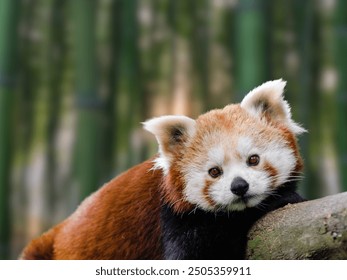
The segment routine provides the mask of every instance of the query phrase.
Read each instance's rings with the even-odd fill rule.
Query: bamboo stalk
[[[118,125],[118,120],[116,103],[118,94],[119,76],[120,66],[119,68],[120,56],[120,50],[121,38],[120,34],[122,5],[121,0],[114,0],[110,5],[108,13],[109,13],[109,20],[106,25],[109,38],[108,54],[109,60],[105,70],[105,86],[107,93],[105,104],[105,122],[103,135],[104,137],[103,143],[102,164],[102,178],[105,180],[109,180],[114,174],[114,157],[117,152],[118,142],[116,133]]]
[[[240,101],[246,93],[256,86],[262,83],[267,79],[268,75],[266,56],[266,38],[267,34],[265,18],[265,10],[266,0],[257,1],[253,0],[243,0],[238,3],[236,16],[235,29],[235,43],[236,53],[235,57],[236,63],[235,76],[235,80],[237,88],[237,101]]]
[[[314,146],[319,140],[317,136],[315,139],[316,130],[318,125],[317,120],[313,117],[318,109],[318,104],[320,96],[316,94],[313,81],[315,74],[314,63],[316,63],[314,55],[313,48],[318,46],[317,42],[313,47],[314,35],[314,26],[317,22],[315,20],[315,15],[314,4],[312,0],[306,1],[303,6],[302,1],[296,0],[294,3],[294,8],[296,12],[296,25],[297,45],[300,62],[300,66],[297,75],[298,83],[299,81],[298,88],[297,105],[299,106],[298,115],[298,119],[310,132],[300,136],[299,142],[305,163],[305,178],[301,183],[300,189],[301,188],[306,198],[310,199],[319,197],[320,193],[320,189],[317,181],[316,183],[317,171],[316,161],[314,159]]]
[[[121,126],[118,132],[120,137],[119,141],[126,154],[124,168],[128,168],[138,162],[137,155],[132,144],[132,131],[135,125],[137,126],[141,120],[140,117],[140,108],[143,106],[140,104],[141,96],[141,79],[139,73],[139,63],[138,40],[137,42],[138,35],[137,16],[136,16],[138,4],[136,0],[122,0],[122,13],[121,26],[122,30],[121,47],[121,58],[120,89],[121,93],[118,99],[119,103],[118,105],[120,117],[121,117],[120,122]]]
[[[191,41],[191,53],[193,60],[194,73],[196,76],[194,83],[195,93],[199,98],[201,102],[202,106],[202,111],[205,112],[213,108],[210,100],[209,99],[210,92],[209,87],[210,87],[209,74],[209,65],[210,43],[210,31],[209,27],[210,9],[211,7],[209,2],[205,0],[198,2],[191,1],[191,4],[190,8],[192,16],[191,17],[193,20],[193,28],[190,41]]]
[[[19,194],[15,209],[13,209],[13,216],[16,220],[15,229],[15,234],[21,233],[24,236],[16,237],[22,239],[23,244],[43,229],[42,219],[38,219],[36,215],[32,215],[32,206],[37,204],[36,199],[32,196],[33,192],[30,183],[30,172],[32,161],[32,149],[35,143],[36,129],[37,124],[35,120],[38,112],[37,106],[40,102],[39,95],[39,91],[41,84],[40,75],[42,71],[41,65],[37,62],[43,52],[38,39],[33,34],[42,32],[42,23],[40,15],[40,8],[37,1],[29,0],[21,3],[21,14],[19,24],[19,30],[21,30],[20,39],[20,44],[18,44],[18,57],[20,61],[20,66],[18,69],[18,85],[14,99],[16,109],[16,123],[21,124],[14,127],[15,138],[14,144],[16,148],[14,158],[19,157],[22,163],[19,174],[16,177],[17,188],[13,191]]]
[[[12,106],[15,76],[15,65],[16,45],[19,4],[20,0],[2,0],[0,3],[0,259],[5,259],[9,258],[10,252],[10,246],[11,226],[9,198],[10,194],[11,155],[12,153],[12,129],[13,125],[12,120]]]
[[[76,103],[78,115],[77,133],[75,147],[75,172],[80,191],[81,198],[84,198],[97,188],[100,171],[100,154],[98,146],[99,142],[100,116],[102,105],[98,95],[98,76],[96,56],[96,14],[97,2],[94,0],[75,0],[71,2],[72,6],[75,40],[76,85]]]
[[[335,42],[336,46],[335,53],[335,61],[339,76],[337,92],[336,96],[337,116],[336,139],[338,160],[340,173],[340,179],[342,187],[342,190],[347,191],[347,128],[346,124],[347,116],[347,76],[347,58],[346,54],[347,44],[347,1],[339,0],[336,5],[335,20]]]
[[[60,112],[63,94],[62,89],[66,59],[66,45],[65,36],[66,27],[64,23],[66,22],[66,0],[54,0],[51,7],[49,47],[48,59],[47,60],[48,63],[47,68],[49,75],[49,94],[48,101],[49,113],[47,123],[46,137],[47,141],[47,151],[46,155],[47,167],[46,175],[47,189],[47,206],[50,219],[54,215],[56,203],[56,174],[57,169],[56,152],[56,134],[60,119]]]

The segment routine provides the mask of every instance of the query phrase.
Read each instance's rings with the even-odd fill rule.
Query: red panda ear
[[[241,107],[250,113],[260,118],[265,117],[268,121],[281,122],[286,124],[291,131],[295,134],[299,134],[307,131],[299,125],[294,122],[291,118],[291,113],[289,104],[283,99],[283,94],[286,82],[281,79],[278,80],[269,81],[257,87],[247,94],[244,98],[241,103]]]
[[[164,116],[160,117],[154,118],[143,123],[145,129],[155,135],[159,145],[160,159],[156,161],[158,166],[165,170],[169,167],[172,156],[178,152],[184,147],[186,143],[195,133],[196,127],[196,123],[193,119],[183,116]]]

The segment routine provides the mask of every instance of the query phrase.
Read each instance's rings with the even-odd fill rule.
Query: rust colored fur
[[[161,249],[159,221],[160,215],[159,210],[160,198],[158,185],[160,185],[163,173],[159,170],[151,170],[153,159],[136,166],[122,174],[105,185],[98,191],[84,201],[74,214],[52,229],[30,243],[24,250],[21,256],[22,259],[135,259],[139,256],[144,259],[161,259]],[[137,241],[135,245],[133,240]]]
[[[303,164],[299,151],[296,135],[306,131],[291,119],[290,107],[282,97],[285,83],[282,79],[265,83],[248,94],[240,104],[231,104],[221,109],[212,110],[194,120],[185,116],[164,116],[151,119],[144,123],[144,128],[155,136],[159,145],[159,152],[157,156],[130,169],[108,183],[85,199],[73,214],[65,220],[33,241],[23,251],[21,259],[195,259],[237,259],[244,258],[248,231],[254,222],[268,212],[290,203],[304,201],[295,191],[295,181],[300,178]],[[253,155],[258,156],[259,161],[252,165],[249,160]],[[210,171],[214,168],[218,168],[222,171],[215,177]]]

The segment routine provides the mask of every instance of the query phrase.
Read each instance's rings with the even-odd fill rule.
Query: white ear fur
[[[283,94],[286,82],[281,79],[277,79],[279,80],[268,81],[257,87],[248,93],[244,98],[241,103],[241,107],[248,111],[250,113],[256,116],[261,117],[265,114],[271,119],[277,121],[281,121],[287,124],[288,128],[295,134],[299,134],[307,131],[299,125],[294,122],[291,118],[291,113],[289,104],[283,99]]]
[[[143,123],[144,129],[154,134],[156,138],[159,145],[159,149],[160,157],[155,160],[156,164],[155,167],[163,169],[165,173],[168,171],[173,155],[183,148],[187,140],[191,138],[195,134],[196,128],[196,124],[195,120],[185,116],[176,116],[171,115],[167,116],[164,116],[151,119]]]

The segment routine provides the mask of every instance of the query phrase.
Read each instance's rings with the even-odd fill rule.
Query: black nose
[[[240,177],[237,177],[232,181],[231,186],[231,192],[236,195],[240,196],[244,196],[248,190],[249,189],[249,185],[247,181]]]

